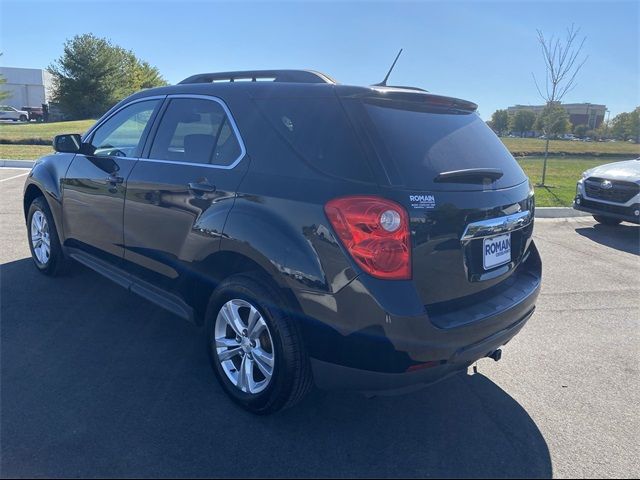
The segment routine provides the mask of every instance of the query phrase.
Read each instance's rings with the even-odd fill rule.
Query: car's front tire
[[[64,256],[60,243],[59,238],[50,209],[44,197],[41,196],[34,199],[31,204],[28,211],[27,220],[28,240],[32,258],[37,269],[44,274],[51,276],[56,276],[64,271],[68,261]]]
[[[22,122],[26,122],[28,121],[28,117],[24,115],[20,115],[19,120]]]
[[[309,362],[297,326],[287,313],[284,300],[276,288],[258,274],[237,274],[223,281],[214,292],[208,306],[206,320],[206,333],[209,357],[215,374],[223,388],[233,401],[254,414],[269,414],[292,406],[301,401],[311,389],[313,384]]]
[[[623,221],[618,219],[611,217],[597,215],[593,215],[593,217],[598,223],[606,225],[613,226],[620,224]]]

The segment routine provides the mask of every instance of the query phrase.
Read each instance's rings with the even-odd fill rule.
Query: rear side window
[[[461,111],[442,110],[411,104],[407,102],[377,101],[364,101],[364,110],[371,121],[381,156],[394,183],[417,189],[433,186],[435,177],[441,173],[459,170],[482,168],[500,168],[504,175],[492,187],[501,188],[518,184],[527,179],[520,167],[499,139],[476,113]],[[445,188],[457,188],[450,185]],[[443,184],[435,184],[441,188]]]
[[[150,154],[151,159],[224,166],[230,166],[239,158],[242,152],[239,141],[232,126],[231,121],[222,105],[215,101],[211,100],[192,98],[176,98],[171,100],[163,115],[154,139]]]
[[[337,97],[319,98],[272,98],[255,100],[258,107],[272,125],[300,157],[317,169],[333,176],[357,181],[372,182],[372,176],[369,166],[351,126]]]

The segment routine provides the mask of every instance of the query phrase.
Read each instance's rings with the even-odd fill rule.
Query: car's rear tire
[[[37,269],[44,274],[51,276],[55,276],[64,272],[68,266],[68,262],[63,253],[51,211],[44,197],[40,196],[33,200],[28,210],[27,221],[28,240],[32,258]]]
[[[623,221],[618,219],[611,217],[597,215],[593,215],[593,217],[596,221],[597,222],[606,225],[614,226],[619,224]]]
[[[279,291],[258,273],[236,274],[223,281],[213,293],[208,306],[205,322],[208,352],[213,370],[223,388],[233,401],[252,413],[264,415],[273,413],[292,406],[301,401],[314,385],[309,362],[297,325],[287,312],[286,303]]]

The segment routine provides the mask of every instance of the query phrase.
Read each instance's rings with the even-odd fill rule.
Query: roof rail
[[[178,84],[210,83],[217,81],[224,81],[233,82],[237,80],[252,81],[271,79],[275,82],[304,83],[327,83],[334,84],[337,82],[330,77],[322,73],[308,70],[257,70],[255,71],[247,71],[225,72],[196,74],[183,80]]]

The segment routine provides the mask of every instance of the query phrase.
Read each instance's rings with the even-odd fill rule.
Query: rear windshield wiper
[[[480,183],[487,179],[494,181],[502,177],[504,174],[501,169],[493,168],[477,168],[473,169],[468,169],[449,171],[440,173],[434,178],[434,182],[441,183]]]

